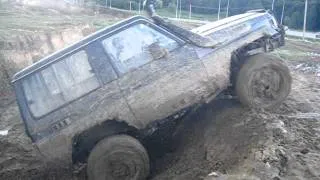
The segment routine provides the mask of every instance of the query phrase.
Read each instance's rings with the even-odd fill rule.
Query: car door
[[[77,125],[82,128],[87,128],[84,125],[90,126],[101,123],[107,120],[118,120],[125,121],[132,126],[140,128],[141,124],[139,121],[137,121],[130,110],[126,101],[122,95],[119,87],[116,80],[117,79],[117,75],[112,66],[108,60],[104,51],[99,42],[100,41],[95,41],[86,47],[86,51],[88,52],[89,56],[90,63],[92,67],[92,71],[96,74],[97,78],[100,82],[100,87],[92,93],[84,97],[73,103],[70,108],[74,113],[69,116],[73,119],[80,119],[77,121]]]
[[[140,21],[131,25],[108,37],[102,41],[103,46],[117,72],[119,77],[118,82],[120,88],[135,116],[145,125],[154,120],[163,119],[176,112],[197,102],[209,94],[212,90],[209,84],[206,71],[202,63],[199,59],[193,47],[185,44],[184,42],[168,32],[146,21]]]

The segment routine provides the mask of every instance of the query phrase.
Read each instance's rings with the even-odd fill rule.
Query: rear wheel
[[[87,172],[89,180],[141,180],[146,179],[149,174],[149,158],[147,152],[140,142],[136,139],[130,136],[124,135],[117,135],[115,136],[109,137],[102,140],[97,144],[91,152],[88,161]]]
[[[259,54],[249,57],[245,63],[239,71],[236,83],[236,92],[242,104],[252,107],[270,109],[276,107],[282,103],[290,93],[292,80],[288,67],[283,63],[281,59],[272,55],[263,53],[264,54]]]

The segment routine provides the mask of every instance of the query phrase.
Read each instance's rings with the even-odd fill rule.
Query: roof
[[[113,25],[100,30],[88,36],[77,42],[50,55],[43,58],[37,62],[29,66],[18,72],[14,75],[12,79],[12,83],[38,70],[43,68],[52,63],[58,60],[62,57],[67,55],[79,49],[100,38],[125,25],[126,24],[140,20],[148,21],[150,20],[142,16],[134,16],[134,17],[127,19]]]

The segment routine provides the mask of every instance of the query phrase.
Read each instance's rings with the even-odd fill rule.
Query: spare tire
[[[291,89],[292,80],[289,69],[280,58],[274,56],[266,53],[261,53],[249,57],[239,71],[236,83],[236,92],[239,99],[241,103],[247,106],[257,108],[272,109],[276,107],[282,103],[290,93]]]
[[[149,167],[150,169],[148,153],[142,145],[138,140],[130,136],[124,135],[116,135],[104,139],[99,142],[93,149],[90,154],[88,160],[87,171],[88,179],[91,180],[142,180],[146,179],[149,174]]]

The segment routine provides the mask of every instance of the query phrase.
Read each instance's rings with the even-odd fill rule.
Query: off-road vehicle
[[[252,11],[207,24],[190,31],[179,27],[155,14],[152,2],[148,0],[147,5],[150,18],[136,16],[101,30],[66,48],[45,58],[17,73],[13,78],[13,84],[21,114],[27,133],[43,156],[49,161],[63,166],[82,163],[87,165],[87,175],[90,180],[105,179],[146,179],[149,173],[149,156],[144,144],[144,139],[156,132],[161,125],[179,119],[197,105],[209,102],[226,89],[234,89],[235,94],[244,105],[251,107],[272,109],[281,103],[290,92],[291,78],[287,67],[279,58],[266,53],[284,44],[284,30],[269,11],[262,10]]]

